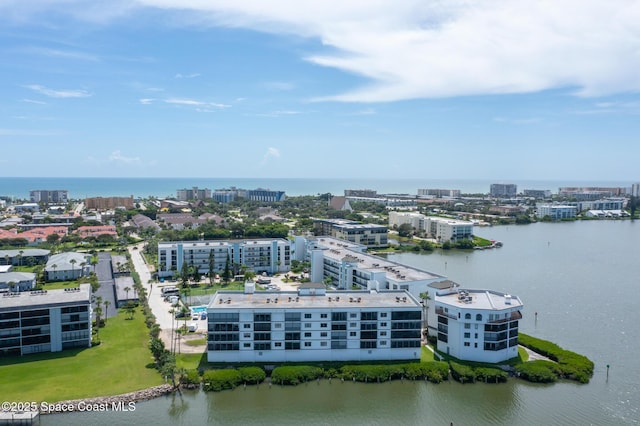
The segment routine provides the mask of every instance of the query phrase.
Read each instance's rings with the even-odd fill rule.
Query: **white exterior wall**
[[[421,308],[414,305],[403,305],[397,308],[382,308],[344,307],[338,307],[334,309],[320,308],[276,308],[277,304],[272,302],[272,306],[253,309],[232,309],[224,308],[216,312],[239,314],[239,350],[208,350],[208,362],[273,362],[338,361],[399,360],[416,360],[420,358],[420,347],[400,348],[391,348],[392,312],[412,310],[420,312]],[[254,350],[254,333],[259,332],[254,330],[254,314],[271,314],[271,350]],[[346,312],[346,349],[331,349],[332,312]],[[376,322],[377,330],[376,348],[368,349],[360,349],[361,327],[362,322]],[[299,330],[286,330],[285,312],[300,312]],[[300,349],[285,349],[285,335],[288,332],[300,333]],[[361,312],[378,312],[377,321],[361,321]],[[214,303],[208,308],[209,318],[216,311]],[[306,319],[305,314],[311,315]]]

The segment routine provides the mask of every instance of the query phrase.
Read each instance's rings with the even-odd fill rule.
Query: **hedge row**
[[[519,343],[549,358],[557,363],[552,370],[557,372],[557,378],[564,378],[578,381],[582,383],[588,383],[593,374],[594,363],[586,357],[577,353],[563,349],[554,343],[539,339],[520,333],[519,336]]]
[[[324,370],[318,367],[308,366],[282,366],[273,370],[271,377],[274,384],[293,385],[321,378],[337,378],[361,382],[382,382],[400,379],[417,380],[428,380],[434,383],[439,383],[448,379],[449,368],[446,362],[430,362],[426,363],[395,364],[389,365],[345,365],[339,368],[331,368]]]
[[[478,380],[488,383],[493,383],[506,382],[509,374],[499,368],[483,367],[474,367],[460,364],[452,361],[450,365],[452,377],[459,382],[464,383],[474,382]]]

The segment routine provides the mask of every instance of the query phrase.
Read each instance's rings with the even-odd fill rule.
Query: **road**
[[[99,261],[95,268],[95,270],[99,284],[99,288],[94,294],[95,297],[102,297],[102,302],[103,318],[109,318],[117,315],[117,311],[114,288],[115,284],[112,269],[111,254],[108,252],[100,252],[98,255]],[[104,302],[109,301],[109,306],[105,308]]]

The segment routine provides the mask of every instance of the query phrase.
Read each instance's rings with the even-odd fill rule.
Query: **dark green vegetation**
[[[470,365],[462,364],[451,361],[449,364],[450,365],[452,377],[456,380],[462,383],[466,383],[480,381],[491,383],[506,382],[508,377],[508,373],[498,368],[492,367],[475,367]]]
[[[553,360],[556,363],[534,361],[516,366],[517,371],[525,378],[532,381],[538,381],[532,379],[540,378],[540,381],[548,381],[547,379],[552,373],[556,379],[560,378],[573,380],[583,383],[588,383],[593,374],[594,363],[586,357],[577,353],[563,349],[554,343],[539,339],[520,333],[519,336],[519,343],[524,346]]]
[[[208,370],[203,373],[202,381],[203,383],[203,390],[208,391],[218,391],[232,389],[241,384],[260,384],[266,379],[266,373],[260,367],[243,367],[236,369]]]

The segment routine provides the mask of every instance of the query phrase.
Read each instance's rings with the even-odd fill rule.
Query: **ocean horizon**
[[[556,194],[559,188],[565,186],[592,186],[629,188],[633,182],[614,181],[528,180],[453,179],[393,179],[371,178],[230,178],[224,177],[214,178],[162,177],[144,178],[119,177],[115,178],[97,177],[0,177],[0,195],[14,199],[29,199],[30,190],[68,190],[70,199],[80,199],[88,197],[132,196],[136,198],[157,197],[175,197],[177,189],[197,187],[214,190],[234,187],[244,189],[252,189],[261,188],[285,191],[287,196],[314,195],[328,193],[335,195],[343,195],[345,189],[370,189],[382,194],[405,194],[416,195],[419,188],[443,189],[456,189],[466,194],[488,194],[492,183],[505,183],[516,184],[519,191],[526,189],[549,190]]]

